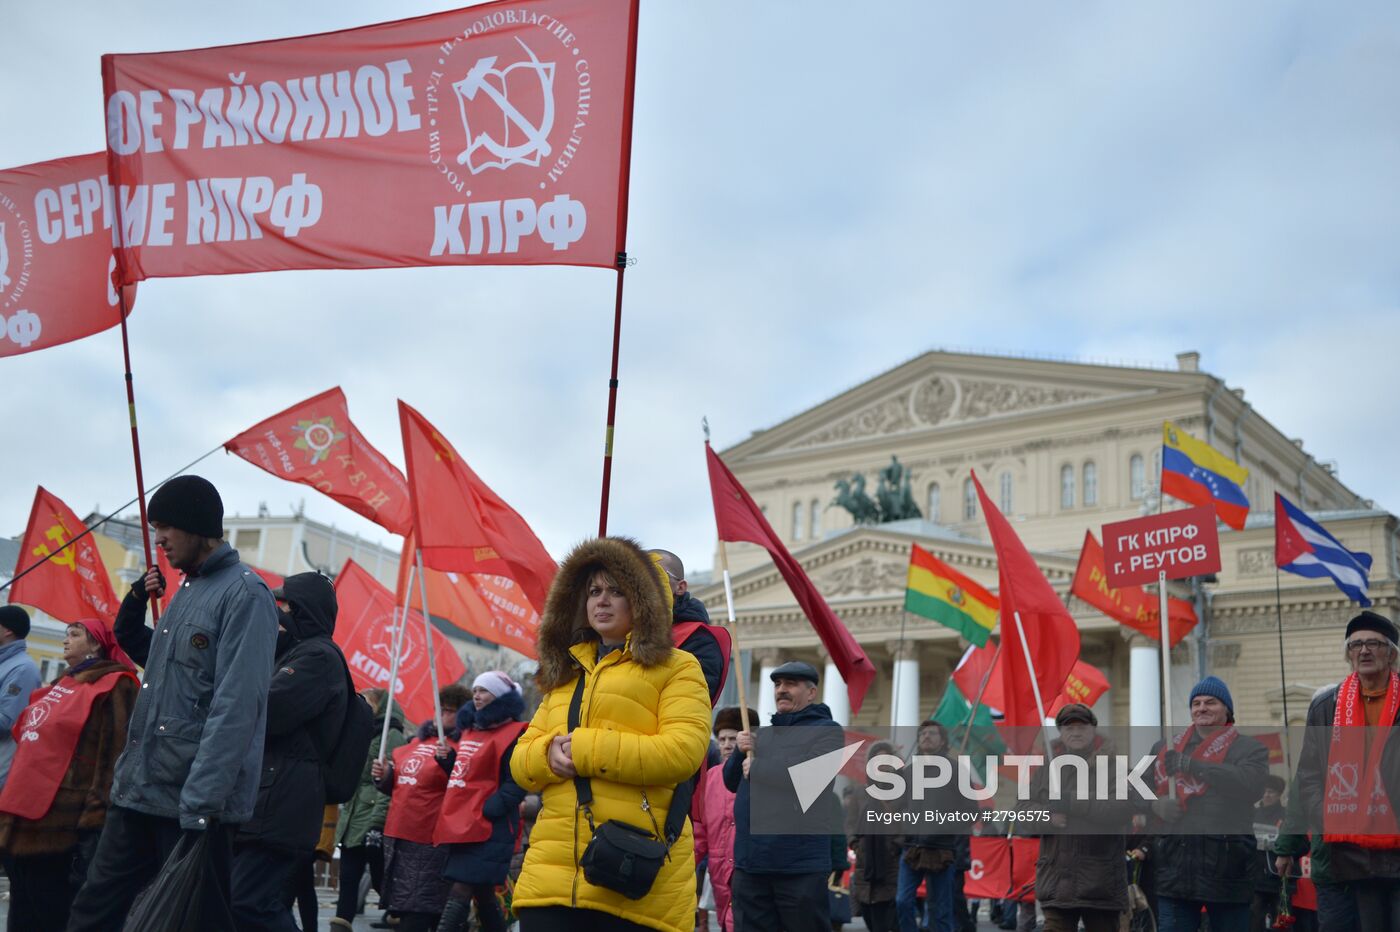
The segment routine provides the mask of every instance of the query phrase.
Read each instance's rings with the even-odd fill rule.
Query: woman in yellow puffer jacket
[[[612,819],[647,828],[664,824],[675,786],[696,774],[708,748],[710,716],[709,692],[696,658],[672,647],[670,588],[656,563],[633,540],[609,537],[588,541],[575,548],[560,567],[549,594],[538,637],[538,685],[544,697],[530,725],[518,741],[510,764],[515,780],[528,791],[542,794],[542,807],[512,902],[524,932],[609,932],[642,929],[694,932],[695,870],[691,829],[688,822],[647,895],[637,901],[586,881],[578,861],[592,837],[590,825],[579,808],[573,776],[589,777],[593,796],[591,808],[595,826]],[[578,728],[569,733],[568,712],[580,669],[585,677]],[[652,810],[642,810],[644,795]]]

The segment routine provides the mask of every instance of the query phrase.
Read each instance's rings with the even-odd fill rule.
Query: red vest
[[[433,837],[448,777],[434,756],[437,742],[435,737],[428,740],[417,739],[393,751],[393,792],[383,832],[385,836],[430,845],[434,843]]]
[[[458,844],[486,841],[492,834],[492,822],[483,815],[484,802],[500,787],[499,769],[504,756],[528,725],[523,722],[508,722],[494,729],[486,730],[473,729],[463,732],[457,746],[457,755],[441,805],[441,814],[433,839],[433,844]]]
[[[677,648],[698,629],[705,628],[715,637],[722,657],[722,666],[718,689],[722,690],[728,676],[732,652],[732,643],[729,632],[726,628],[716,625],[711,625],[698,621],[686,621],[673,624],[672,631],[673,646]],[[711,696],[712,709],[718,700],[719,691]]]
[[[10,772],[11,776],[0,795],[0,811],[31,820],[43,818],[52,806],[60,783],[68,771],[79,740],[96,699],[113,689],[122,677],[136,678],[133,672],[123,670],[104,674],[97,682],[81,683],[70,676],[64,676],[55,684],[35,690],[31,695],[31,703],[14,723],[12,734],[17,745]]]

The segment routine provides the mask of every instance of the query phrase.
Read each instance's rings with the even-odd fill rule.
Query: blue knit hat
[[[1225,705],[1232,719],[1234,715],[1233,701],[1227,685],[1220,679],[1214,676],[1205,676],[1192,690],[1188,701],[1192,701],[1198,696],[1210,696],[1218,699]]]

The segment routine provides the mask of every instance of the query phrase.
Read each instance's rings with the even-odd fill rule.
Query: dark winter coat
[[[313,852],[320,835],[325,798],[322,762],[330,754],[342,729],[348,696],[344,660],[332,640],[337,609],[333,586],[329,580],[311,572],[288,577],[283,586],[290,611],[281,615],[282,632],[268,696],[266,736],[258,797],[252,818],[242,826],[237,837],[240,843],[252,842],[307,853]]]
[[[243,823],[251,817],[259,791],[269,683],[276,653],[278,609],[264,580],[240,564],[237,551],[224,542],[183,581],[155,631],[144,624],[145,601],[128,594],[114,625],[118,643],[146,673],[131,720],[127,747],[115,766],[112,803],[157,817],[178,818],[185,829],[203,830],[211,817],[226,823]]]
[[[1284,833],[1296,835],[1311,833],[1317,838],[1323,834],[1322,809],[1328,765],[1328,741],[1336,714],[1338,686],[1334,685],[1320,692],[1311,702],[1306,719],[1307,728],[1291,792],[1300,801],[1301,813],[1295,815],[1291,806]],[[1325,861],[1330,880],[1342,883],[1379,877],[1400,879],[1400,850],[1374,850],[1351,844],[1317,843],[1326,849]],[[1384,747],[1381,768],[1387,794],[1392,803],[1400,797],[1400,739],[1391,738]],[[1295,845],[1288,848],[1290,855],[1297,853]],[[1390,726],[1400,725],[1400,714]]]
[[[381,711],[376,717],[375,731],[373,735],[355,794],[342,808],[336,828],[335,843],[347,847],[364,846],[367,833],[373,830],[382,830],[387,817],[389,796],[379,791],[372,780],[371,766],[378,757],[384,730],[384,715]],[[391,717],[385,759],[392,759],[393,752],[406,742],[403,721],[396,711]]]
[[[856,862],[849,881],[852,901],[857,904],[872,904],[894,901],[897,892],[899,866],[902,849],[895,836],[870,830],[875,826],[867,820],[866,813],[880,805],[863,791],[853,795],[846,812],[845,823],[849,846],[856,852]]]
[[[12,857],[60,854],[77,846],[81,836],[99,833],[104,823],[108,807],[115,763],[126,741],[129,720],[140,688],[133,677],[120,677],[113,688],[95,700],[80,735],[67,771],[62,778],[51,808],[38,820],[30,820],[0,812],[0,853]],[[71,677],[82,683],[95,683],[105,675],[131,669],[112,660],[95,660],[60,678]],[[21,772],[14,779],[25,779]]]
[[[448,847],[423,844],[402,839],[384,836],[384,895],[393,911],[427,913],[437,917],[446,905],[451,883],[443,875],[448,855]]]
[[[750,785],[755,781],[774,788],[771,798],[788,800],[792,811],[787,816],[795,824],[802,819],[812,820],[816,807],[804,817],[798,808],[796,797],[777,788],[792,786],[787,767],[841,748],[845,732],[832,718],[829,708],[824,703],[814,703],[797,712],[773,714],[771,721],[773,726],[807,726],[815,729],[810,741],[804,741],[800,750],[789,741],[775,753],[758,752],[748,779],[743,776],[744,751],[736,750],[724,765],[724,783],[735,795],[735,824],[734,861],[737,869],[753,873],[781,874],[830,873],[833,864],[830,835],[753,834],[750,829]],[[816,802],[832,810],[828,815],[829,823],[838,831],[843,827],[838,803],[832,794],[826,794]]]
[[[504,883],[521,829],[520,805],[526,794],[511,776],[510,758],[515,746],[514,741],[500,759],[498,789],[484,802],[483,813],[492,823],[492,836],[485,841],[450,845],[446,875],[451,880],[463,883],[500,885]],[[488,731],[510,722],[523,720],[525,710],[523,695],[512,690],[478,710],[470,702],[458,711],[457,727],[463,735],[473,730]],[[439,759],[439,763],[450,775],[456,754],[454,750],[446,760]]]
[[[1098,741],[1086,756],[1090,786],[1087,791],[1079,791],[1077,770],[1069,767],[1063,768],[1060,799],[1050,800],[1048,766],[1039,770],[1031,781],[1028,808],[1063,814],[1067,823],[1063,829],[1038,824],[1035,831],[1042,831],[1036,868],[1035,897],[1043,906],[1065,909],[1127,910],[1128,906],[1124,857],[1132,816],[1146,807],[1130,800],[1117,800],[1117,781],[1111,769],[1103,800],[1094,798],[1099,795],[1093,758],[1098,755],[1113,756],[1116,752],[1110,741]],[[1069,752],[1058,741],[1053,748],[1057,758]]]
[[[1240,734],[1220,763],[1193,763],[1207,788],[1204,794],[1193,798],[1181,819],[1170,826],[1171,834],[1159,834],[1154,841],[1155,880],[1157,895],[1203,902],[1248,903],[1252,895],[1252,872],[1257,843],[1253,831],[1253,808],[1263,792],[1263,778],[1268,774],[1268,749],[1255,739]],[[1160,744],[1152,749],[1154,754],[1160,751]]]

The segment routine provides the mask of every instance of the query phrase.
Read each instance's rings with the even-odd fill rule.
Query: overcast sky
[[[1338,460],[1342,481],[1387,509],[1400,508],[1394,365],[1400,337],[1400,5],[1379,3],[893,3],[870,7],[831,3],[642,0],[628,249],[640,262],[628,272],[611,527],[709,566],[714,534],[699,423],[707,415],[723,448],[932,347],[1167,364],[1187,349],[1320,460]],[[402,396],[435,423],[482,476],[526,517],[555,556],[596,530],[614,279],[606,270],[454,268],[151,280],[143,285],[130,328],[147,479],[159,478],[275,411],[339,383],[365,435],[402,465],[394,398]],[[99,54],[181,49],[326,31],[452,8],[435,2],[87,2],[8,6],[0,79],[0,166],[14,166],[103,148]],[[6,444],[0,486],[0,535],[21,534],[37,483],[82,512],[113,508],[135,494],[117,330],[61,347],[0,361]],[[302,498],[310,516],[397,546],[398,540],[314,492],[219,453],[198,468],[219,486],[229,513],[286,512]]]

